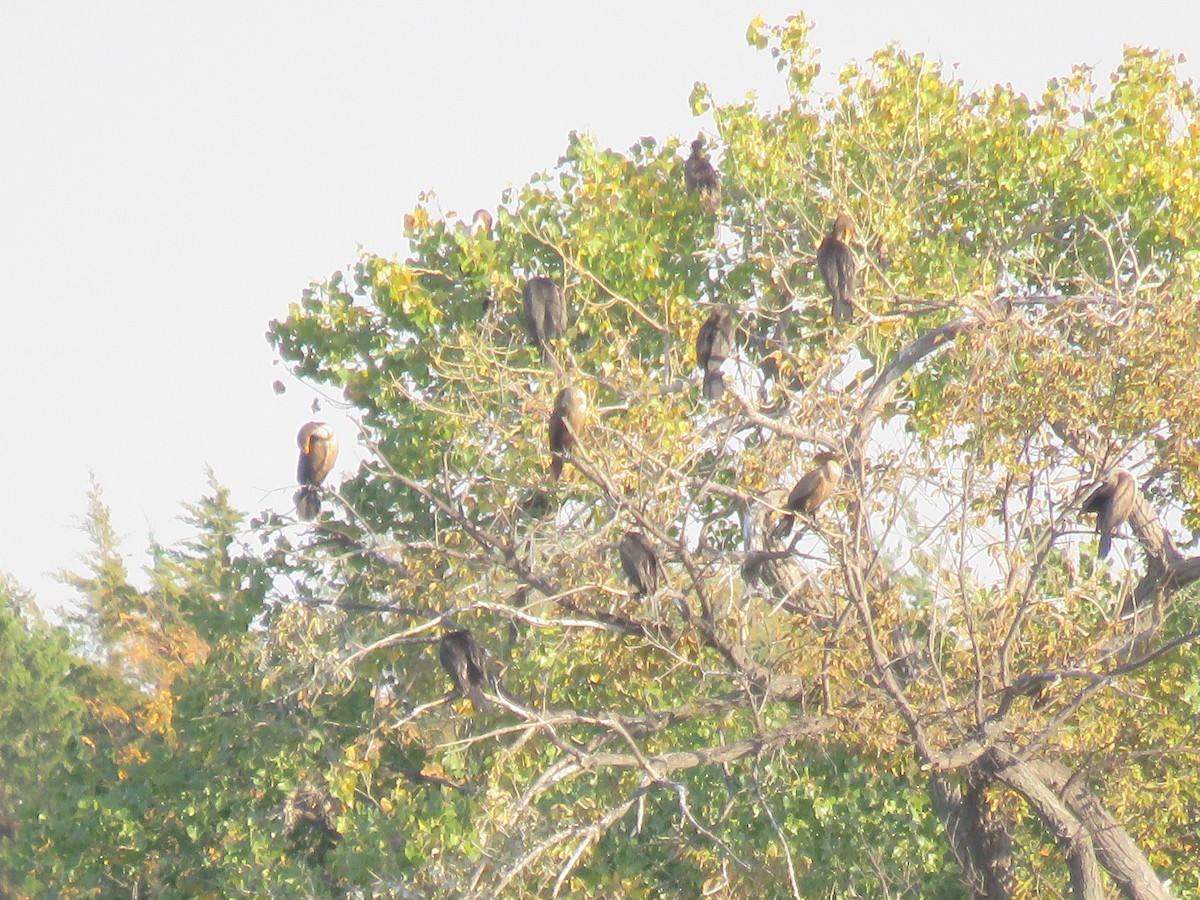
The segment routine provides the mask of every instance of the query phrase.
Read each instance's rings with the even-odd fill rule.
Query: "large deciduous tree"
[[[405,221],[412,254],[402,262],[364,253],[349,272],[311,286],[269,337],[298,376],[342,392],[368,455],[309,525],[270,513],[245,530],[220,493],[192,509],[199,538],[180,551],[156,550],[151,589],[136,591],[107,550],[75,582],[92,601],[99,635],[144,697],[129,730],[89,739],[90,768],[69,767],[58,809],[82,803],[94,820],[24,828],[41,850],[32,884],[65,883],[76,892],[335,893],[367,888],[382,896],[1109,896],[1143,898],[1200,893],[1196,579],[1200,558],[1190,555],[1200,489],[1199,405],[1200,102],[1170,56],[1131,48],[1106,90],[1079,68],[1032,100],[1001,86],[971,92],[932,61],[891,48],[843,72],[836,95],[818,97],[808,21],[799,16],[777,27],[751,24],[750,43],[773,54],[790,91],[787,107],[717,106],[699,85],[691,103],[716,124],[706,147],[721,176],[719,206],[685,189],[685,142],[645,139],[622,155],[574,134],[556,168],[503,195],[490,228],[473,228],[426,196]],[[834,319],[816,251],[839,214],[854,220],[855,314]],[[523,285],[551,272],[566,304],[566,329],[546,360],[523,334]],[[1138,487],[1104,561],[1083,501],[1120,467]],[[722,396],[705,402],[694,350],[701,325],[719,309],[733,314]],[[464,699],[438,661],[441,636],[466,628],[484,650],[479,705]],[[558,392],[573,385],[588,399],[559,481],[550,480],[547,429]],[[818,458],[838,460],[842,477],[821,504],[789,510],[788,495]],[[618,548],[635,531],[658,558],[654,588],[631,589]]]
[[[557,168],[504,195],[489,235],[423,203],[406,220],[413,255],[404,262],[364,254],[348,277],[313,286],[271,336],[298,374],[340,388],[360,419],[370,461],[342,487],[343,512],[308,544],[327,563],[313,596],[365,605],[346,650],[330,649],[330,667],[348,678],[397,673],[399,685],[373,736],[422,746],[445,781],[395,787],[386,808],[437,792],[463,810],[453,838],[430,821],[410,836],[411,879],[479,893],[699,889],[711,894],[941,892],[997,897],[1071,890],[1077,897],[1156,897],[1200,887],[1194,852],[1198,805],[1194,588],[1200,560],[1188,556],[1200,477],[1197,431],[1200,119],[1195,93],[1165,54],[1130,49],[1106,92],[1080,67],[1032,100],[1002,86],[971,92],[932,61],[891,48],[843,72],[839,94],[816,97],[808,23],[800,16],[775,29],[753,23],[751,42],[774,53],[791,92],[788,107],[714,106],[701,85],[691,99],[715,119],[725,203],[717,213],[684,190],[680,145],[646,139],[623,155],[573,135]],[[444,628],[467,625],[503,661],[504,714],[459,721],[427,705],[441,689],[427,644]],[[538,271],[562,271],[569,315],[558,373],[530,352],[521,334],[521,285]],[[831,220],[854,218],[860,315],[832,318],[814,256]],[[581,386],[595,412],[560,485],[546,484],[543,427],[557,389]],[[689,350],[714,307],[734,310],[738,332],[722,403],[703,405]],[[1111,560],[1098,562],[1083,498],[1121,465],[1141,486]],[[783,541],[779,498],[823,450],[846,461],[837,492]],[[630,528],[654,542],[670,602],[650,604],[624,587],[614,547]],[[364,787],[343,802],[383,804]]]

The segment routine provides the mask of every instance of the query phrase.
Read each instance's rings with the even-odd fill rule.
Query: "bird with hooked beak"
[[[842,477],[843,469],[835,453],[824,451],[817,454],[813,459],[817,466],[803,476],[789,494],[783,508],[789,512],[781,520],[774,533],[776,538],[786,537],[792,531],[795,514],[814,515],[818,509],[835,491]]]
[[[294,496],[298,514],[302,520],[311,521],[319,515],[321,507],[320,487],[334,466],[338,455],[338,445],[335,433],[329,424],[321,422],[308,422],[299,431],[297,441],[301,451],[298,465],[297,478],[301,486]]]

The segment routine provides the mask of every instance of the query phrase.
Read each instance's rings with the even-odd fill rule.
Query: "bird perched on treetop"
[[[1131,515],[1138,493],[1138,487],[1133,475],[1124,469],[1117,469],[1103,481],[1097,484],[1081,506],[1084,512],[1097,514],[1096,530],[1100,537],[1098,554],[1100,559],[1106,558],[1111,549],[1113,532]]]
[[[832,299],[832,314],[835,322],[848,321],[853,317],[854,284],[856,269],[855,256],[847,244],[854,229],[853,219],[843,214],[835,219],[828,234],[821,243],[817,255],[818,268]]]
[[[691,143],[691,154],[684,164],[686,189],[690,193],[699,193],[702,208],[709,213],[715,213],[719,207],[721,196],[719,178],[714,168],[704,154],[704,143],[700,138]]]
[[[636,596],[651,595],[657,593],[661,571],[660,564],[656,553],[646,536],[639,532],[631,531],[624,534],[619,545],[619,553],[623,571],[633,587]]]
[[[784,508],[792,513],[814,515],[819,507],[833,494],[842,476],[842,467],[834,453],[824,451],[813,457],[817,467],[804,475],[788,495]],[[782,518],[775,531],[775,537],[780,538],[787,536],[791,532],[794,521],[794,514],[788,514]]]
[[[299,460],[297,476],[301,488],[295,493],[294,498],[300,518],[310,522],[319,515],[321,505],[319,489],[335,463],[338,455],[338,445],[335,433],[329,424],[321,422],[308,422],[300,429],[297,439],[301,451]]]
[[[587,409],[587,399],[582,390],[574,387],[568,387],[561,390],[556,397],[549,425],[549,443],[552,456],[551,471],[552,480],[557,481],[561,475],[566,454],[577,445],[583,433]]]
[[[488,653],[467,629],[444,633],[439,648],[439,660],[450,676],[458,693],[469,697],[476,712],[487,713],[490,709],[490,705],[483,694],[481,686],[490,683],[487,671]]]
[[[473,216],[470,231],[472,237],[491,236],[493,227],[493,218],[490,212],[485,209],[477,209]]]
[[[732,331],[733,327],[731,313],[725,310],[718,310],[713,312],[701,327],[696,342],[697,365],[704,372],[703,395],[708,400],[717,400],[724,394],[724,382],[720,367],[732,349]]]
[[[526,329],[532,343],[541,350],[543,363],[549,360],[549,343],[558,340],[564,334],[566,326],[566,310],[564,298],[558,285],[547,277],[536,277],[528,280],[523,288],[523,304]]]

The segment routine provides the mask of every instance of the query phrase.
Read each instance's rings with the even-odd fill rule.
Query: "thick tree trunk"
[[[1081,780],[1071,781],[1071,772],[1060,764],[1043,761],[1030,762],[1012,760],[997,766],[996,777],[1022,794],[1042,819],[1057,835],[1067,852],[1074,896],[1080,900],[1103,900],[1105,893],[1100,873],[1101,865],[1129,900],[1170,900],[1171,896],[1127,833],[1106,811]]]
[[[1126,830],[1120,826],[1100,803],[1081,778],[1072,779],[1072,773],[1063,765],[1052,762],[1041,762],[1036,765],[1048,783],[1058,792],[1067,808],[1087,826],[1099,862],[1115,881],[1124,896],[1136,900],[1147,898],[1170,898],[1170,894]]]
[[[1039,775],[1034,764],[1014,760],[999,767],[996,776],[1020,793],[1056,835],[1067,853],[1073,894],[1077,900],[1104,900],[1105,895],[1090,835],[1086,828]]]
[[[982,773],[972,773],[968,777],[965,789],[951,784],[945,776],[934,775],[930,787],[935,810],[942,820],[951,849],[962,867],[973,900],[1009,900],[1013,895],[1013,882],[1011,870],[1011,840],[1006,826],[987,804],[985,794],[989,781]]]

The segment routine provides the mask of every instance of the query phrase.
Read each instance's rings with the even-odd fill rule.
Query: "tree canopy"
[[[425,194],[406,219],[407,259],[362,253],[353,266],[307,288],[267,336],[297,375],[344,398],[369,458],[356,472],[333,472],[316,522],[269,512],[247,523],[219,486],[188,511],[197,536],[181,547],[153,547],[148,590],[131,587],[97,493],[87,522],[96,549],[74,582],[89,603],[90,654],[20,611],[16,598],[0,609],[1,721],[18,723],[0,734],[0,888],[61,895],[690,896],[1154,897],[1200,895],[1200,793],[1195,530],[1200,524],[1200,303],[1200,100],[1168,54],[1130,47],[1107,88],[1081,66],[1032,99],[1001,85],[972,92],[936,62],[891,46],[842,71],[835,95],[818,95],[810,23],[800,15],[778,26],[751,23],[748,42],[773,55],[790,94],[785,108],[717,104],[699,83],[691,107],[714,124],[703,144],[721,179],[717,196],[684,189],[689,137],[642,140],[623,154],[572,133],[560,160],[470,223]],[[857,283],[852,314],[835,322],[816,252],[839,215],[850,216]],[[1118,468],[1132,474],[1138,490],[1107,559],[1098,559],[1088,493]],[[467,700],[439,661],[439,638],[466,629],[487,652],[486,710]],[[702,324],[720,310],[734,319],[722,394],[706,400],[694,349]],[[540,276],[557,284],[566,308],[565,331],[535,347],[525,329],[524,286]],[[549,476],[554,399],[571,386],[587,399],[558,481]],[[815,510],[797,505],[791,534],[779,527],[791,490],[824,459],[837,459],[841,475]],[[629,583],[618,548],[635,531],[657,557],[656,590]],[[16,696],[32,679],[51,704],[32,718]]]

